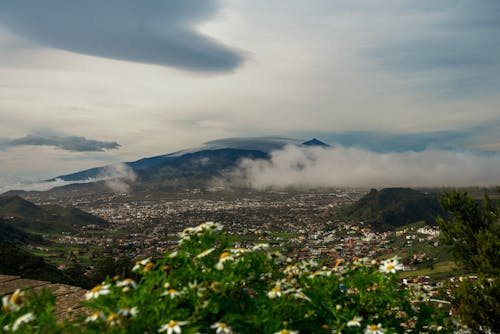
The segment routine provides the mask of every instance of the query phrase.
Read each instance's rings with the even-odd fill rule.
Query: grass
[[[435,278],[440,278],[450,276],[456,274],[458,269],[456,265],[453,261],[444,261],[434,264],[432,268],[418,269],[417,270],[401,272],[398,276],[401,278],[405,278],[417,276],[429,276]]]

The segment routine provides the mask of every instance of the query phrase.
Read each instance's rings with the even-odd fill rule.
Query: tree
[[[495,203],[485,194],[482,203],[475,201],[465,192],[452,191],[442,196],[441,201],[442,207],[449,212],[449,219],[439,218],[438,222],[441,229],[441,242],[451,246],[451,251],[458,265],[477,276],[477,280],[465,280],[459,284],[453,292],[453,307],[462,320],[466,324],[473,330],[481,333],[488,329],[496,333],[500,333],[500,279],[500,201]]]

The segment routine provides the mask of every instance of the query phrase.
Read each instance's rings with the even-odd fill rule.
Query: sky
[[[397,154],[437,150],[494,155],[496,160],[500,150],[500,5],[497,0],[378,0],[288,0],[154,0],[143,2],[128,0],[91,0],[81,1],[51,0],[0,1],[0,184],[23,179],[42,179],[99,166],[177,151],[219,138],[257,136],[278,136],[303,139],[318,138],[329,143],[380,154]]]

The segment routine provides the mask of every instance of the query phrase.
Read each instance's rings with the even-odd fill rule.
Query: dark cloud
[[[433,80],[432,84],[425,80],[421,83],[429,90],[441,95],[447,95],[451,97],[490,94],[498,89],[500,82],[500,44],[498,40],[500,33],[500,2],[496,0],[487,0],[479,2],[464,0],[452,0],[438,1],[427,0],[418,2],[412,1],[404,5],[403,15],[409,16],[407,24],[403,19],[401,26],[396,30],[400,36],[387,43],[382,43],[374,47],[368,48],[368,56],[389,71],[420,77],[424,76]]]
[[[116,59],[171,66],[198,71],[227,71],[232,70],[242,63],[242,56],[237,52],[196,31],[197,25],[213,16],[218,11],[218,0],[153,0],[145,2],[126,0],[92,0],[78,1],[56,0],[18,0],[0,2],[0,24],[15,34],[40,44],[86,54]]]
[[[121,146],[116,142],[109,142],[86,139],[85,137],[71,136],[59,136],[51,135],[53,136],[35,135],[26,135],[28,136],[12,140],[8,144],[8,146],[22,146],[26,145],[45,146],[52,146],[70,151],[81,152],[101,152],[112,149],[117,149]]]

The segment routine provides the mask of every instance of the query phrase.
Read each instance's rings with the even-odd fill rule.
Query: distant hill
[[[71,232],[82,226],[94,224],[101,226],[107,226],[108,222],[100,218],[73,207],[63,207],[55,205],[45,206],[38,206],[18,196],[2,196],[0,199],[0,218],[8,222],[17,228],[22,230],[45,233],[58,232]]]
[[[437,216],[446,216],[443,211],[435,194],[429,194],[408,188],[386,188],[379,191],[373,189],[345,211],[348,218],[364,221],[371,223],[373,228],[380,231],[384,230],[388,230],[411,223],[419,221],[425,221],[429,224],[434,224]]]
[[[18,228],[11,223],[6,222],[2,219],[0,219],[0,243],[5,242],[9,242],[15,244],[39,243],[45,241],[41,236],[32,234],[24,231]]]

